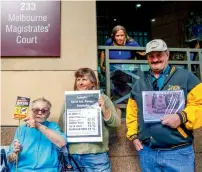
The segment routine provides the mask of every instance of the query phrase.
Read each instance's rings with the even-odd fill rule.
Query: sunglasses
[[[43,114],[45,114],[49,112],[49,109],[42,109],[36,108],[32,108],[32,111],[36,114],[38,114],[40,112]]]

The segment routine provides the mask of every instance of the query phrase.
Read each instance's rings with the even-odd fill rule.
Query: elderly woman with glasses
[[[58,154],[61,148],[65,146],[67,141],[66,142],[66,137],[60,130],[59,126],[54,122],[50,122],[46,119],[50,116],[51,103],[47,100],[43,98],[38,98],[32,102],[32,113],[30,117],[24,119],[25,124],[17,128],[14,138],[14,140],[11,145],[8,155],[8,159],[11,168],[11,172],[15,171],[22,172],[32,172],[34,171],[39,172],[43,171],[44,172],[59,172],[59,167]]]

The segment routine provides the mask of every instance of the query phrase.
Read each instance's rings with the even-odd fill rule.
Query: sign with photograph
[[[28,113],[29,106],[30,102],[30,98],[24,97],[22,97],[18,96],[16,102],[14,113],[14,117],[12,118],[17,119],[23,119],[27,117]]]
[[[143,117],[145,122],[160,122],[162,117],[168,114],[175,114],[182,111],[184,109],[185,105],[185,101],[184,94],[183,90],[180,90],[176,91],[144,91],[142,92],[143,102]]]
[[[98,90],[90,90],[86,91],[66,91],[65,94],[65,128],[68,140],[68,142],[101,142],[103,141],[102,134],[102,117],[101,108],[99,107],[98,100],[100,95],[100,91]]]
[[[60,1],[24,1],[2,1],[1,4],[1,56],[60,56],[60,27],[61,23],[60,16]]]

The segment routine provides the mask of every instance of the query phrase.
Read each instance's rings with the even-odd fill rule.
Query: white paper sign
[[[175,114],[182,111],[184,109],[185,105],[185,101],[184,94],[183,90],[177,90],[175,91],[144,91],[142,92],[143,102],[143,117],[145,122],[160,122],[162,117],[163,117],[168,114]]]
[[[68,142],[102,142],[102,118],[101,109],[98,104],[98,100],[100,95],[100,91],[98,90],[90,90],[86,91],[66,91],[65,94],[65,127],[68,140]]]

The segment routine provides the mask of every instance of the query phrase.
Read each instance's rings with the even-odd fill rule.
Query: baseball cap
[[[147,43],[146,48],[146,54],[147,54],[153,51],[164,51],[168,49],[166,44],[163,40],[159,39],[155,39]]]

